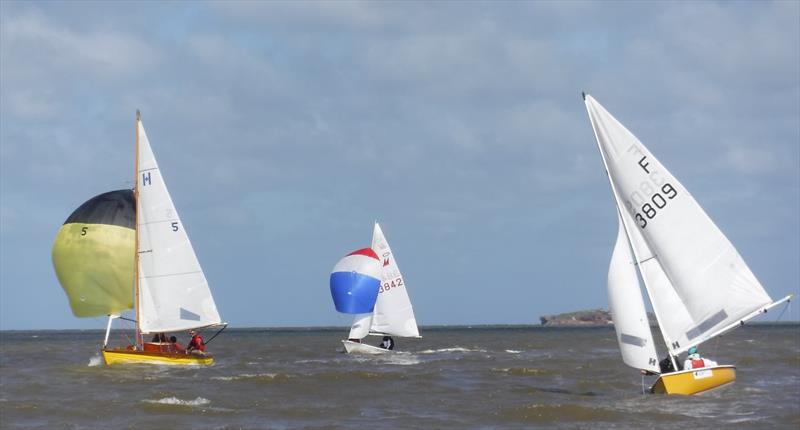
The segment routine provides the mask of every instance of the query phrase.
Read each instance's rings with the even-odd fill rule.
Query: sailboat
[[[420,336],[412,305],[406,289],[406,284],[389,245],[378,222],[374,223],[371,249],[378,259],[380,270],[380,283],[374,304],[374,308],[364,312],[356,314],[347,340],[342,340],[346,353],[384,354],[390,350],[363,343],[362,339],[369,335],[419,338]]]
[[[735,382],[737,369],[732,365],[716,365],[683,370],[662,371],[649,325],[637,273],[641,278],[658,323],[672,369],[680,369],[677,357],[691,348],[723,334],[778,305],[791,299],[791,295],[777,301],[772,300],[728,239],[712,221],[689,192],[650,152],[638,139],[589,95],[583,94],[584,100],[617,207],[619,228],[608,272],[609,301],[623,363],[658,377],[649,391],[656,393],[692,395],[708,391]]]
[[[179,353],[173,344],[163,341],[145,342],[144,337],[148,335],[216,327],[221,331],[227,326],[220,318],[207,281],[165,184],[137,110],[136,123],[136,142],[135,185],[133,190],[119,190],[99,195],[80,206],[66,221],[57,235],[53,250],[53,261],[58,279],[70,299],[73,312],[78,317],[109,315],[102,351],[105,364],[144,363],[188,365],[210,365],[215,361],[212,355]],[[132,343],[124,348],[110,348],[108,344],[112,323],[116,319],[130,320],[121,313],[135,308],[136,335]]]

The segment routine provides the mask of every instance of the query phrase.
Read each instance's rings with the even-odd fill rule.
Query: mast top
[[[141,118],[140,112],[138,108],[136,111],[136,119],[138,122]]]

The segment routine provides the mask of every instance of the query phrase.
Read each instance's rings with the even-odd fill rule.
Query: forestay
[[[620,349],[624,362],[629,366],[654,372],[659,372],[657,356],[642,296],[639,282],[635,267],[635,262],[623,224],[623,220],[620,217],[618,235],[609,267],[608,280],[608,291],[610,307]]]
[[[372,319],[371,331],[405,337],[420,337],[412,306],[405,286],[405,282],[389,245],[377,221],[374,226],[372,242],[372,248],[380,258],[382,267],[381,284]]]
[[[138,198],[137,202],[139,241],[139,329],[144,333],[175,331],[220,324],[221,320],[206,279],[162,177],[141,121],[137,121],[139,149],[138,158],[137,181]]]
[[[631,243],[668,347],[674,355],[706,340],[772,302],[769,297],[736,250],[679,181],[642,145],[640,141],[588,94],[584,100],[615,194],[620,211],[633,221]]]

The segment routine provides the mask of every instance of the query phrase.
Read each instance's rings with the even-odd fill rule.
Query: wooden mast
[[[139,131],[140,127],[140,113],[137,108],[136,115],[136,131],[135,154],[134,189],[135,213],[135,254],[134,277],[134,283],[136,319],[136,341],[138,345],[142,345],[143,341],[140,329],[140,315],[139,266],[140,262],[139,249],[139,184],[139,147],[140,135]]]

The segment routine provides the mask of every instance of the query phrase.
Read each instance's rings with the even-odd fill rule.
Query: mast
[[[136,342],[141,345],[142,341],[139,325],[140,317],[139,266],[140,262],[139,249],[139,184],[139,144],[140,112],[137,108],[136,115],[136,128],[135,151],[134,186],[135,218],[135,253],[134,276],[135,307],[136,313]]]
[[[632,245],[631,234],[629,227],[624,215],[623,209],[620,205],[620,199],[614,181],[610,176],[608,164],[602,147],[601,147],[595,124],[588,106],[586,106],[592,128],[609,182],[611,187],[618,213],[630,247],[634,255],[637,267],[641,275],[641,269],[639,266],[641,262],[638,250]],[[670,350],[671,341],[663,330],[661,330],[661,319],[656,306],[653,306],[653,311],[659,324],[659,330],[667,348],[667,354],[671,361],[674,369],[678,369],[677,364]],[[645,276],[641,276],[649,300],[653,304],[653,299],[648,282]],[[582,92],[584,103],[586,100],[586,93]]]

